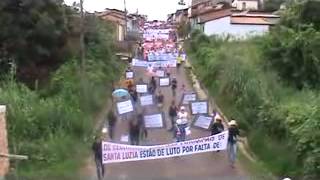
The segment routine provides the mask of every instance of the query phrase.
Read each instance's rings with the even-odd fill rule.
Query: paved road
[[[119,163],[106,165],[106,175],[105,180],[171,180],[175,179],[179,180],[214,179],[239,180],[246,179],[247,173],[243,170],[239,164],[236,164],[236,168],[232,169],[229,165],[225,150],[218,153],[214,152],[204,153],[195,155],[185,156],[178,158],[172,158],[166,159]],[[155,130],[149,130],[148,140],[144,144],[154,144],[171,143],[174,141],[171,132],[167,131],[167,129],[159,129]],[[178,74],[175,69],[171,70],[172,77],[176,77],[178,81],[178,87],[181,88],[182,84],[185,84],[187,90],[192,91],[191,85],[188,81],[183,67]],[[167,114],[168,108],[172,99],[171,89],[167,87],[160,88],[165,96],[165,102],[163,110],[165,111],[167,127],[169,129],[171,124]],[[118,121],[116,126],[115,141],[120,143],[120,136],[128,133],[128,122],[124,121]],[[210,135],[210,132],[192,128],[192,134],[187,139],[192,139]],[[143,78],[145,82],[148,82],[150,77],[147,76],[143,68],[134,68],[136,76],[136,80]],[[90,162],[91,166],[86,169],[86,174],[92,177],[95,176],[94,164]],[[146,112],[158,112],[157,107],[148,107]],[[176,101],[180,101],[182,95],[181,91],[177,91]]]

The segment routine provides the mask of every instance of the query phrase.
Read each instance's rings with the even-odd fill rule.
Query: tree
[[[178,24],[177,30],[178,34],[178,36],[181,38],[186,39],[186,38],[189,34],[191,30],[191,26],[189,21],[185,20],[184,20],[182,21]]]
[[[266,0],[263,6],[263,9],[267,11],[275,11],[279,10],[281,5],[287,1],[285,0]]]
[[[68,33],[67,20],[65,14],[65,9],[61,0],[1,0],[0,5],[0,58],[2,62],[7,63],[13,60],[17,64],[18,78],[28,82],[28,81],[40,78],[45,74],[50,74],[48,69],[55,68],[64,61],[65,50],[64,47]]]
[[[309,0],[302,3],[292,3],[282,16],[280,24],[273,28],[263,44],[263,51],[268,63],[279,72],[279,75],[290,83],[301,89],[304,87],[320,88],[320,55],[319,51],[320,47],[320,1]]]

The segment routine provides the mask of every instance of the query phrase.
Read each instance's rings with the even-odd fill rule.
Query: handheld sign
[[[126,74],[126,79],[133,79],[134,77],[134,72],[130,71],[127,71]]]
[[[191,109],[190,107],[192,115],[201,114],[207,114],[208,112],[208,102],[206,101],[194,101],[196,102],[191,102]]]
[[[157,70],[156,72],[156,76],[159,77],[164,77],[165,76],[165,72],[162,70]]]
[[[133,111],[133,106],[131,100],[126,100],[128,101],[118,102],[117,105],[117,110],[119,115],[125,114]]]
[[[151,95],[144,95],[146,96],[141,96],[140,99],[140,105],[143,106],[153,105],[154,104],[153,100],[153,96]]]
[[[203,129],[204,129],[208,130],[210,126],[212,121],[212,117],[211,116],[201,115],[199,116],[198,116],[194,119],[193,126]]]
[[[147,93],[148,91],[148,89],[147,84],[137,84],[136,87],[136,91],[139,93]]]
[[[164,128],[165,126],[163,115],[162,113],[158,113],[158,114],[149,115],[145,115],[144,118],[145,127],[148,128],[154,129],[155,128]]]
[[[159,80],[159,84],[161,87],[166,86],[170,86],[170,78],[168,77],[166,78],[160,78]]]
[[[182,103],[180,104],[185,105],[189,104],[189,102],[198,100],[197,99],[197,94],[195,92],[191,92],[189,93],[184,93],[182,97]]]

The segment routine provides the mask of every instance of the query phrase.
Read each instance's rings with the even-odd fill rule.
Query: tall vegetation
[[[5,0],[0,2],[0,22],[6,26],[0,26],[0,62],[6,64],[13,62],[17,64],[17,78],[8,78],[8,74],[16,72],[9,72],[10,64],[1,70],[3,77],[0,82],[0,102],[8,106],[8,132],[10,152],[14,154],[23,154],[29,156],[29,160],[20,162],[12,161],[12,173],[32,179],[60,179],[64,177],[68,179],[78,179],[75,175],[78,167],[83,160],[83,155],[87,152],[92,133],[94,122],[94,115],[106,101],[112,85],[112,81],[116,80],[124,66],[117,61],[114,55],[113,34],[113,27],[97,18],[93,15],[87,14],[85,23],[86,31],[85,35],[86,51],[86,75],[85,81],[81,80],[79,54],[79,14],[68,7],[63,6],[61,1],[47,0],[43,1],[27,0]],[[32,82],[41,77],[37,71],[42,71],[41,67],[45,68],[46,74],[44,85],[40,88],[33,88]]]
[[[319,63],[320,55],[320,3],[317,1],[310,0],[303,3],[295,3],[288,5],[288,9],[282,14],[282,18],[280,23],[278,26],[274,27],[270,34],[266,36],[262,45],[264,50],[264,54],[268,63],[279,72],[279,74],[283,79],[301,89],[304,87],[313,87],[311,88],[319,87],[320,83],[320,61]]]
[[[264,161],[267,167],[279,176],[289,176],[299,179],[315,180],[320,178],[320,120],[320,99],[319,90],[316,85],[319,81],[312,76],[317,76],[317,69],[320,64],[316,62],[319,57],[316,48],[318,43],[314,41],[319,37],[315,22],[304,29],[300,29],[297,33],[313,33],[313,38],[304,34],[298,37],[296,33],[283,34],[278,28],[291,28],[285,23],[287,16],[284,16],[281,24],[277,26],[266,36],[243,41],[232,41],[213,36],[208,37],[198,32],[194,32],[188,46],[188,51],[196,72],[204,84],[216,99],[218,104],[222,107],[226,114],[238,120],[241,128],[247,133],[252,149],[260,159]],[[304,8],[308,7],[308,3],[295,5],[288,9],[287,13],[293,12],[297,5]],[[318,19],[313,16],[309,22]]]

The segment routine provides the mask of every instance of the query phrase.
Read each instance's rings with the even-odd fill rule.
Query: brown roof
[[[251,17],[241,16],[243,17],[239,16],[232,16],[231,18],[231,22],[229,23],[234,24],[243,24],[260,25],[273,25],[276,23],[273,21],[269,21],[268,18],[260,17]]]
[[[222,18],[228,16],[230,16],[232,13],[230,8],[226,9],[222,9],[214,11],[211,12],[200,16],[199,19],[200,17],[200,22],[198,23],[203,23],[217,19]]]

